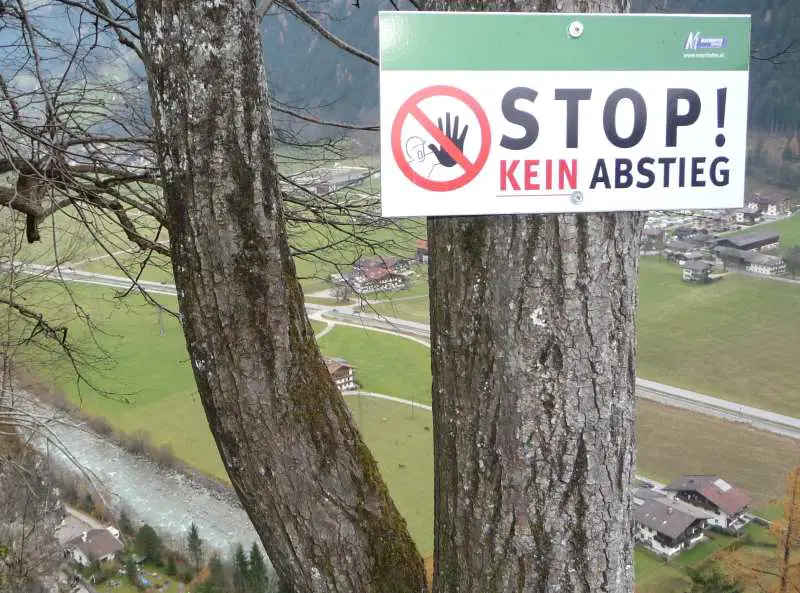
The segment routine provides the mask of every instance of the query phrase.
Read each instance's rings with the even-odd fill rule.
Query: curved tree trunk
[[[280,576],[297,592],[361,592],[404,593],[425,591],[422,561],[341,396],[325,368],[304,309],[303,297],[288,246],[274,157],[259,25],[252,0],[137,0],[169,219],[172,259],[185,335],[200,396],[227,471]]]
[[[640,236],[645,216],[641,213],[579,215],[464,217],[429,219],[431,303],[436,513],[434,590],[444,593],[519,591],[629,593],[632,589],[632,531],[629,486],[634,459],[635,314]],[[427,9],[545,10],[618,12],[628,8],[623,0],[520,0],[514,1],[428,0]]]

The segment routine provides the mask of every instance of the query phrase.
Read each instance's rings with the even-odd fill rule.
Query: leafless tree
[[[22,442],[15,433],[11,434],[6,431],[7,425],[0,423],[0,509],[0,593],[36,593],[55,590],[56,574],[64,558],[54,534],[63,516],[63,510],[55,490],[47,480],[42,458]]]

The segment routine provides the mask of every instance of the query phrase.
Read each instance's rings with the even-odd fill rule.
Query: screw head
[[[584,197],[581,191],[574,191],[571,195],[570,197],[572,202],[576,204],[579,204],[583,202]]]
[[[578,38],[583,35],[584,29],[584,25],[579,21],[573,21],[568,28],[568,32],[571,38]]]

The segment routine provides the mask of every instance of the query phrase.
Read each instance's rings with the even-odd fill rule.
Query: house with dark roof
[[[707,513],[701,509],[695,509],[690,505],[666,497],[651,494],[634,507],[635,540],[660,555],[670,557],[694,545],[703,539]]]
[[[356,261],[353,267],[354,271],[364,272],[373,269],[384,269],[391,272],[399,273],[409,270],[409,260],[399,258],[392,256],[387,256],[375,255],[362,257]]]
[[[782,258],[761,253],[754,251],[747,251],[730,247],[721,247],[715,247],[713,251],[718,261],[722,263],[726,268],[736,270],[743,270],[748,272],[766,275],[778,275],[786,273],[786,263]]]
[[[703,257],[702,249],[705,247],[702,244],[694,241],[678,240],[673,240],[665,245],[662,253],[664,257],[670,260],[676,261],[680,263],[692,259],[699,259]]]
[[[666,486],[665,491],[674,493],[675,497],[694,506],[712,513],[707,520],[709,524],[728,529],[737,529],[747,522],[744,515],[753,500],[748,493],[715,475],[683,475]]]
[[[327,368],[330,374],[340,391],[350,391],[356,389],[356,385],[353,367],[344,360],[340,358],[330,357],[325,357],[324,360]]]
[[[710,274],[713,267],[712,263],[705,261],[694,259],[695,260],[686,261],[682,266],[682,279],[686,282],[700,282],[702,283],[710,281]]]
[[[791,211],[791,200],[786,196],[772,193],[768,195],[756,193],[746,200],[746,207],[750,209],[757,209],[761,215],[771,217],[775,217],[787,214]]]
[[[89,566],[95,559],[101,563],[113,560],[125,547],[118,538],[118,531],[116,535],[110,528],[86,530],[80,535],[67,542],[64,547],[65,556],[69,557],[75,562],[83,566]]]
[[[662,227],[645,227],[642,232],[642,251],[648,252],[649,251],[655,251],[663,249],[666,237],[666,230]]]
[[[738,249],[749,251],[757,250],[762,251],[777,249],[779,246],[780,238],[779,234],[772,231],[763,230],[740,235],[720,237],[714,240],[714,246],[723,247],[732,247]]]
[[[760,218],[761,214],[757,206],[747,207],[735,210],[735,221],[739,224],[752,225]]]

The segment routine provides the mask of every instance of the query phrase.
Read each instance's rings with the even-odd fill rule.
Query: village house
[[[721,247],[730,247],[738,249],[750,251],[754,250],[765,251],[775,250],[779,247],[780,239],[779,233],[764,230],[740,235],[720,237],[714,240],[714,246]]]
[[[745,271],[753,273],[771,276],[785,274],[786,272],[786,263],[782,258],[761,253],[745,252],[746,265],[745,266]]]
[[[340,358],[327,357],[324,359],[327,368],[336,385],[340,391],[351,391],[356,389],[356,385],[354,371],[353,367],[344,360]]]
[[[408,288],[409,261],[390,256],[378,256],[363,257],[356,261],[353,267],[353,274],[344,280],[358,293],[365,293],[400,290]]]
[[[760,214],[767,217],[776,217],[788,214],[791,210],[791,200],[786,196],[773,194],[769,195],[763,195],[756,193],[746,200],[746,208],[751,209],[756,208]]]
[[[761,215],[758,207],[755,206],[751,207],[747,207],[735,210],[735,220],[738,224],[747,225],[751,225],[758,221]]]
[[[416,261],[427,264],[429,261],[428,240],[424,239],[416,239]]]
[[[88,566],[95,560],[101,563],[111,561],[125,548],[119,538],[119,532],[111,527],[101,529],[92,529],[84,532],[66,543],[64,547],[65,556],[82,566]]]
[[[700,220],[699,225],[702,230],[716,232],[723,232],[729,230],[736,218],[735,215],[727,210],[704,210],[698,216]]]
[[[747,251],[730,247],[717,247],[713,250],[717,260],[728,269],[733,270],[741,270],[753,273],[772,276],[773,275],[780,275],[786,273],[786,263],[782,258],[765,254],[755,251]]]
[[[693,259],[698,259],[702,258],[702,253],[700,249],[703,245],[695,241],[679,240],[674,240],[665,245],[662,254],[668,259],[681,263]]]
[[[634,495],[635,540],[659,555],[670,557],[696,544],[705,537],[703,532],[708,514],[701,509],[696,509],[680,501],[657,495],[649,495],[638,503]]]
[[[408,280],[405,276],[393,272],[382,267],[373,267],[353,274],[350,282],[355,291],[362,294],[378,292],[401,290],[408,287]]]
[[[698,259],[694,259],[685,262],[682,266],[682,280],[688,282],[699,282],[704,283],[710,281],[710,274],[713,267],[712,263]]]
[[[645,252],[657,251],[663,249],[666,236],[665,228],[653,227],[647,227],[643,229],[642,240],[643,240],[642,251]]]
[[[738,529],[746,523],[745,513],[752,501],[749,494],[715,475],[684,475],[673,481],[664,490],[673,493],[676,498],[711,513],[707,519],[708,525],[714,525],[726,529]]]
[[[377,268],[396,273],[402,273],[408,271],[410,267],[408,260],[399,258],[392,256],[386,256],[376,255],[374,256],[363,257],[356,261],[353,267],[354,272],[360,272],[364,273],[369,270]]]

